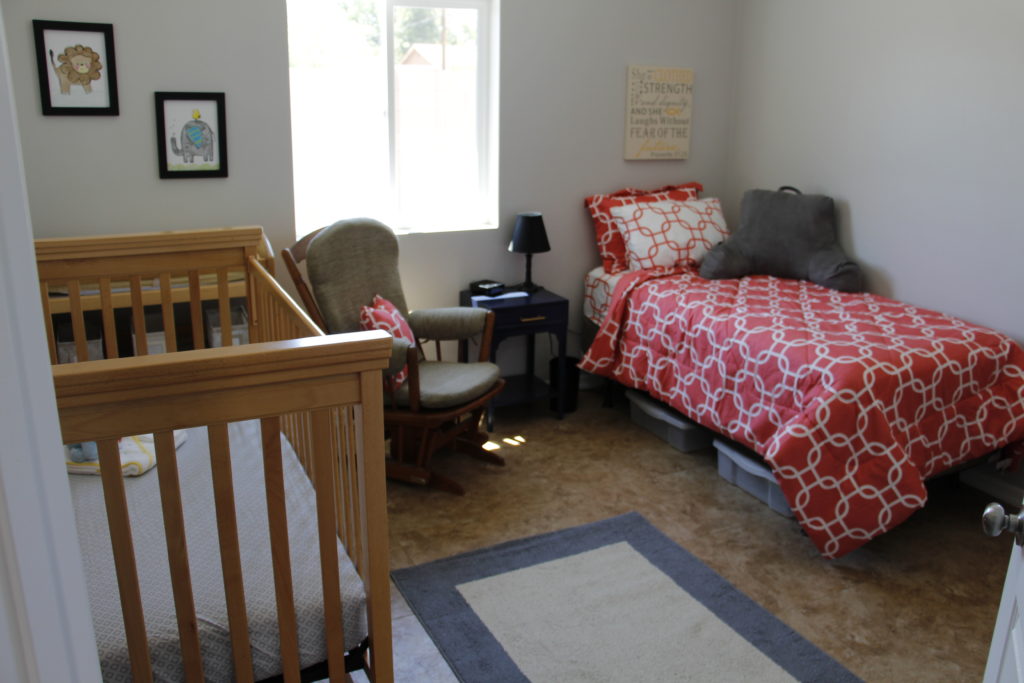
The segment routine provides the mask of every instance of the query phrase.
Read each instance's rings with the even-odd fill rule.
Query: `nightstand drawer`
[[[567,319],[567,301],[538,305],[533,305],[520,307],[495,309],[495,328],[500,329],[508,327],[514,327],[522,329],[525,334],[530,327],[547,327],[553,325],[563,324]]]

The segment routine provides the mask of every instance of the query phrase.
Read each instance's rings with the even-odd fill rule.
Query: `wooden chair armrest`
[[[494,311],[488,310],[483,333],[481,337],[479,360],[482,362],[490,360],[490,353],[496,317]]]
[[[419,364],[419,351],[417,346],[413,345],[407,349],[407,364],[408,376],[406,380],[409,388],[409,410],[413,412],[420,412],[420,387]]]

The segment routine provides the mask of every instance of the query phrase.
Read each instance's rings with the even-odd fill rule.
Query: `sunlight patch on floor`
[[[509,446],[517,447],[526,443],[526,438],[520,435],[517,435],[512,437],[505,437],[501,439],[501,443],[494,441],[488,441],[483,444],[482,448],[488,451],[494,451],[502,449],[502,444]]]

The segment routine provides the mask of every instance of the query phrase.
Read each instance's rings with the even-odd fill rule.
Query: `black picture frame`
[[[41,102],[43,115],[104,116],[119,116],[115,49],[112,24],[40,20],[33,20],[33,26]]]
[[[228,164],[225,98],[225,93],[181,92],[155,92],[155,97],[158,161],[159,177],[163,179],[228,177]]]

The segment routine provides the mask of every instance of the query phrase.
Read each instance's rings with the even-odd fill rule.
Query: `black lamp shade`
[[[508,249],[511,252],[529,254],[547,252],[551,250],[546,233],[542,215],[537,212],[518,213],[513,233]]]

